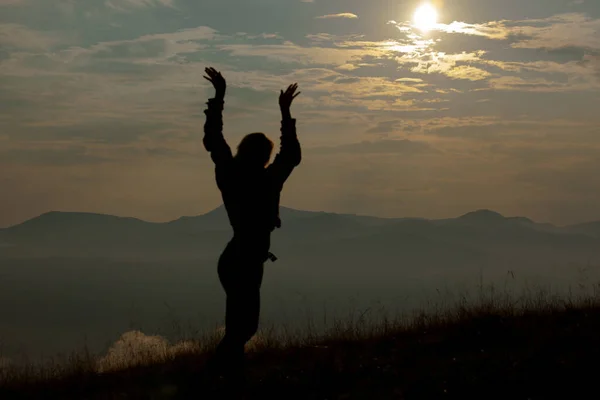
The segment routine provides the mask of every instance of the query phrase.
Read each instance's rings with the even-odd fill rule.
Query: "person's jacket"
[[[295,167],[301,163],[301,149],[296,133],[296,119],[289,119],[281,120],[281,127],[280,150],[271,164],[266,167],[249,168],[233,157],[232,152],[223,135],[223,126],[222,113],[225,102],[213,98],[208,101],[208,107],[205,111],[206,117],[203,144],[214,162],[217,185],[221,192],[223,200],[232,227],[235,234],[255,234],[265,232],[271,232],[276,228],[282,227],[279,212],[280,195],[283,185]]]

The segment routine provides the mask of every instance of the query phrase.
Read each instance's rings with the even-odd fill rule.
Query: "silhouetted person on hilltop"
[[[204,145],[215,164],[216,179],[234,234],[218,261],[219,279],[226,293],[226,308],[225,335],[218,347],[210,367],[213,372],[221,372],[228,379],[243,379],[244,347],[258,329],[260,306],[260,291],[263,275],[263,264],[267,259],[276,260],[270,252],[270,233],[281,226],[279,215],[280,194],[284,183],[301,160],[301,149],[296,135],[295,120],[291,117],[290,108],[293,101],[300,93],[296,93],[297,84],[290,85],[285,92],[281,91],[279,102],[282,115],[281,128],[281,147],[272,164],[269,164],[274,143],[262,133],[252,133],[244,137],[238,146],[235,157],[222,134],[223,123],[222,119],[226,82],[221,73],[212,68],[206,68],[206,79],[210,81],[216,90],[216,96],[208,101],[208,108],[205,112],[206,116]]]

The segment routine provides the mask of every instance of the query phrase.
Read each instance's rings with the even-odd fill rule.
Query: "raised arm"
[[[226,82],[221,73],[212,68],[206,68],[205,71],[208,76],[203,77],[211,82],[216,90],[216,94],[214,98],[209,99],[208,103],[208,107],[204,112],[206,116],[206,121],[204,127],[204,134],[203,143],[207,151],[209,151],[212,159],[217,167],[232,160],[232,152],[224,137],[222,132],[223,128],[222,112],[224,107],[224,99],[226,88]]]
[[[279,101],[282,118],[281,125],[280,149],[269,169],[271,170],[279,184],[283,185],[295,167],[299,165],[301,161],[301,148],[297,137],[296,128],[296,120],[292,118],[290,109],[293,101],[301,92],[295,93],[298,87],[297,83],[289,86],[286,92],[281,91]]]

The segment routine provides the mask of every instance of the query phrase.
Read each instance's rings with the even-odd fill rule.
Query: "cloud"
[[[142,36],[137,39],[106,42],[101,43],[93,46],[88,49],[80,48],[71,48],[63,53],[68,54],[71,59],[83,54],[92,55],[96,57],[113,57],[122,59],[143,58],[156,60],[157,57],[164,60],[177,55],[196,52],[204,47],[197,42],[206,42],[212,40],[218,40],[220,37],[216,30],[206,26],[184,29],[172,33],[152,34]],[[159,46],[153,46],[153,44],[159,44]]]
[[[453,79],[462,79],[474,81],[478,81],[486,79],[492,75],[492,74],[482,69],[471,66],[457,66],[447,71],[446,75]]]
[[[331,14],[314,17],[317,19],[357,19],[358,15],[351,13],[340,13],[336,14]]]
[[[572,47],[577,47],[596,50],[600,49],[600,19],[595,19],[580,13],[568,13],[559,15],[544,19],[521,21],[517,22],[514,26],[509,28],[512,33],[520,35],[522,39],[511,45],[515,48],[534,49],[558,49]]]
[[[557,49],[571,47],[578,47],[588,49],[600,49],[600,37],[598,33],[600,28],[600,19],[596,19],[581,13],[567,13],[539,19],[493,21],[479,24],[471,24],[464,22],[455,21],[449,24],[437,24],[432,31],[450,34],[459,34],[484,37],[493,40],[505,40],[510,41],[513,48],[533,49]],[[395,25],[402,33],[410,32],[412,29],[409,23],[400,23],[390,20],[389,24]]]
[[[451,34],[456,33],[460,34],[485,37],[489,39],[502,40],[507,39],[510,34],[510,30],[505,25],[505,21],[495,21],[478,24],[471,24],[464,22],[455,21],[449,24],[438,23],[432,29],[433,32],[441,32]],[[404,33],[410,32],[413,30],[411,23],[403,22],[389,21],[388,24],[394,25],[399,30]]]
[[[336,146],[309,148],[306,152],[322,154],[342,153],[355,154],[399,154],[410,155],[428,153],[437,153],[438,151],[433,147],[429,143],[404,139],[398,140],[363,141],[359,143],[353,143]]]
[[[554,92],[578,90],[584,90],[588,88],[586,86],[574,87],[568,83],[551,81],[549,80],[540,78],[536,79],[525,79],[515,76],[504,76],[490,79],[490,88],[497,90],[524,91],[533,92]]]
[[[558,150],[567,146],[571,143],[577,143],[583,147],[588,147],[596,134],[597,130],[593,123],[582,121],[582,122],[549,117],[545,119],[519,118],[503,118],[491,117],[437,118],[421,121],[420,127],[423,134],[427,136],[431,135],[450,140],[464,146],[467,140],[472,146],[478,143],[497,143],[505,148],[513,146],[525,146],[541,148],[552,148]],[[557,156],[546,151],[545,155]],[[593,148],[599,146],[594,144]]]
[[[107,63],[112,61],[145,67],[149,71],[163,63],[176,63],[177,59],[169,60],[173,57],[188,53],[196,52],[203,48],[202,42],[221,38],[214,29],[204,26],[193,28],[183,29],[177,32],[145,35],[131,40],[106,41],[87,47],[73,46],[54,52],[47,52],[40,54],[14,52],[11,58],[0,63],[0,73],[9,76],[20,76],[25,77],[74,73],[80,72],[87,67],[91,72],[95,67],[98,72],[105,72],[108,77],[112,71]],[[23,34],[19,36],[7,35],[15,40],[14,46],[18,48],[35,50],[39,48],[47,48],[61,40],[51,35],[46,35],[18,26],[8,26],[8,33],[15,31]],[[6,25],[0,25],[0,34],[2,29]],[[130,77],[135,80],[135,74]]]
[[[262,33],[257,35],[250,35],[246,34],[242,35],[249,39],[278,39],[280,40],[284,38],[280,35],[276,33]]]
[[[133,9],[140,8],[155,7],[160,6],[174,8],[174,0],[106,0],[105,5],[109,8],[117,11],[124,12],[129,11]]]
[[[406,121],[394,119],[392,120],[381,120],[375,121],[375,125],[367,130],[366,131],[367,134],[376,134],[386,136],[400,132],[405,134],[413,132],[416,130],[416,126]]]
[[[277,92],[291,82],[299,82],[303,93],[294,105],[304,146],[311,155],[292,181],[295,206],[340,207],[338,200],[348,201],[366,192],[351,176],[357,169],[373,190],[361,204],[362,211],[398,215],[482,204],[519,204],[530,182],[514,178],[527,168],[563,165],[598,148],[596,94],[600,87],[600,52],[596,43],[597,20],[579,13],[539,19],[442,24],[426,36],[406,23],[356,25],[352,30],[320,30],[313,16],[330,12],[322,1],[309,5],[316,8],[281,25],[281,18],[220,19],[224,2],[215,2],[215,11],[202,2],[145,0],[85,2],[62,1],[57,4],[31,0],[31,14],[45,12],[58,18],[40,25],[17,8],[2,8],[5,23],[0,28],[0,113],[1,179],[17,177],[19,182],[4,209],[26,197],[38,210],[59,203],[73,193],[67,206],[107,204],[119,213],[169,218],[185,213],[198,213],[197,204],[216,205],[220,199],[213,182],[210,161],[201,144],[204,101],[215,92],[201,77],[207,64],[225,72],[229,87],[225,113],[227,138],[234,144],[249,128],[278,135]],[[303,196],[319,171],[319,196]],[[191,196],[186,187],[200,179],[203,185]],[[56,7],[72,4],[70,16],[56,11]],[[428,188],[394,197],[406,187]],[[165,15],[169,7],[182,8],[180,16]],[[55,202],[46,201],[32,190],[47,193]],[[99,187],[72,175],[104,182]],[[139,209],[145,198],[156,198],[156,202]],[[21,216],[30,212],[24,206],[17,211]],[[209,20],[216,29],[202,25]],[[14,218],[7,211],[0,218]],[[364,12],[356,10],[362,22]]]
[[[441,52],[425,51],[432,43],[404,44],[398,41],[388,41],[376,42],[349,40],[337,41],[333,35],[319,35],[310,37],[314,44],[306,47],[287,42],[272,45],[226,44],[218,46],[221,50],[230,52],[231,56],[265,57],[279,62],[294,63],[305,65],[335,66],[337,70],[349,72],[360,68],[377,65],[374,61],[385,60],[393,60],[402,65],[409,65],[411,72],[423,74],[441,73],[452,79],[461,79],[475,81],[483,80],[491,76],[490,72],[477,67],[459,64],[479,62],[485,51],[480,51],[469,53],[446,54]],[[422,79],[404,77],[394,80],[398,83],[422,83]],[[339,83],[352,83],[347,80]],[[420,91],[413,88],[414,93]],[[368,59],[373,60],[369,62],[364,61]]]
[[[426,74],[431,74],[436,73],[443,74],[452,79],[462,79],[474,81],[484,80],[492,75],[492,74],[480,68],[469,65],[458,65],[468,63],[476,63],[481,61],[481,56],[486,53],[483,51],[468,53],[467,52],[452,54],[448,54],[440,52],[427,52],[417,55],[405,55],[395,58],[401,64],[409,65],[411,71],[415,73]]]
[[[0,152],[0,156],[4,163],[31,165],[45,165],[62,166],[105,163],[114,159],[91,154],[85,146],[76,146],[71,143],[61,143],[57,146],[44,148],[25,148],[8,150],[4,149]]]
[[[469,24],[462,22],[455,22],[448,24],[438,24],[430,39],[419,39],[418,35],[412,33],[412,27],[407,23],[390,22],[405,34],[409,40],[399,40],[395,46],[388,46],[388,51],[404,53],[396,58],[399,64],[407,66],[412,72],[427,74],[442,74],[451,79],[457,79],[486,84],[488,89],[537,92],[593,91],[600,88],[600,75],[596,57],[600,54],[600,19],[595,19],[580,13],[554,15],[548,18],[511,21],[507,20],[476,24]],[[505,57],[492,59],[493,54],[485,50],[480,50],[458,54],[450,54],[434,50],[454,39],[443,36],[456,34],[481,37],[492,42],[501,40],[507,42],[510,49],[515,49],[514,54],[510,55],[506,49],[496,47],[496,53],[503,53]],[[543,54],[538,52],[525,55],[524,50],[545,50],[544,57],[549,60],[535,60]],[[513,61],[509,59],[516,56],[524,61]],[[362,43],[367,46],[377,46],[377,44]],[[486,86],[480,86],[477,90],[485,90]],[[479,45],[485,48],[487,43],[483,42]],[[565,62],[565,58],[572,59]]]
[[[347,49],[316,46],[301,46],[287,41],[281,44],[265,45],[239,44],[225,44],[216,46],[218,49],[229,52],[231,56],[264,57],[278,62],[295,63],[306,65],[318,65],[341,66],[355,61],[359,61],[363,58],[369,56],[376,57],[383,57],[387,54],[384,49],[376,48],[365,48]]]
[[[422,83],[423,81],[422,79],[418,78],[400,78],[395,80],[395,81],[400,82],[407,82],[418,83]]]
[[[600,79],[600,55],[586,55],[580,64],[586,67],[591,67],[595,76],[599,79]]]
[[[1,51],[19,50],[42,51],[50,50],[53,46],[66,40],[65,35],[57,32],[44,32],[31,29],[21,24],[9,23],[0,23],[0,45]]]

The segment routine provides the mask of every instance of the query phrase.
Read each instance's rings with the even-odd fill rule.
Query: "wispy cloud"
[[[351,13],[340,13],[336,14],[331,14],[314,17],[317,19],[357,19],[358,15]]]
[[[448,24],[438,23],[431,30],[451,34],[459,34],[479,36],[494,40],[510,40],[512,48],[549,49],[555,49],[569,47],[579,47],[593,49],[600,49],[600,19],[596,19],[582,13],[567,13],[540,19],[532,19],[511,21],[511,20],[492,21],[487,23],[473,24],[456,21]],[[411,32],[411,23],[391,21],[389,23],[394,25],[402,32]]]
[[[353,143],[336,146],[315,147],[310,150],[313,153],[331,154],[336,153],[345,153],[350,154],[354,153],[365,154],[396,154],[415,155],[429,153],[437,153],[437,150],[430,144],[426,142],[414,141],[404,139],[400,140],[390,140],[368,141],[364,141],[357,143]]]
[[[1,6],[20,5],[25,4],[26,0],[0,0],[0,6]]]
[[[159,6],[170,7],[174,7],[174,0],[106,0],[105,5],[111,9],[119,11],[126,11],[137,8],[154,7]]]
[[[520,35],[524,38],[515,42],[512,46],[516,48],[545,49],[557,49],[571,47],[577,47],[588,49],[600,50],[600,19],[595,19],[580,13],[571,13],[569,14],[564,14],[545,19],[519,22],[517,25],[509,28],[512,33]]]
[[[0,45],[5,51],[16,50],[43,51],[48,51],[53,45],[66,41],[66,35],[55,32],[44,32],[31,29],[21,24],[9,23],[0,23]]]

